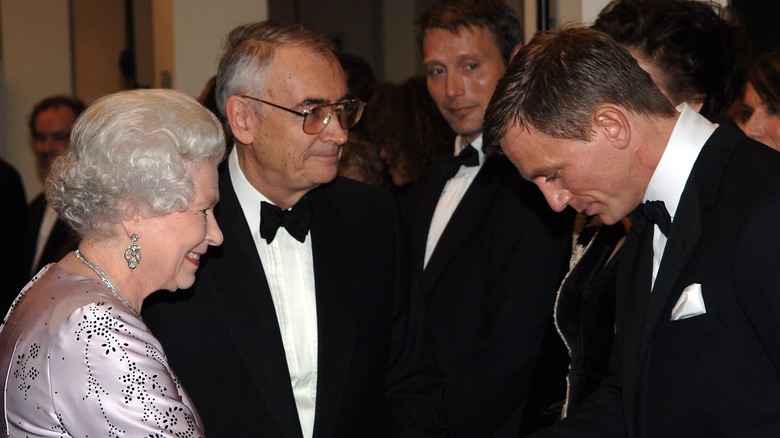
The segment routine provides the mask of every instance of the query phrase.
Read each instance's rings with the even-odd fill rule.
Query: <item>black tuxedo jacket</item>
[[[30,279],[29,269],[24,273],[25,265],[20,249],[24,247],[25,231],[25,224],[27,220],[27,206],[23,186],[19,175],[15,169],[4,161],[0,160],[0,193],[2,193],[2,201],[3,211],[0,217],[0,254],[0,315],[5,316],[6,312],[26,281]]]
[[[24,249],[25,275],[30,278],[48,263],[57,262],[70,252],[78,248],[79,239],[65,222],[57,218],[37,264],[33,266],[36,245],[41,224],[45,210],[46,202],[44,194],[40,194],[29,204],[26,240]]]
[[[413,265],[421,279],[428,317],[432,328],[437,360],[446,375],[445,407],[453,436],[490,436],[507,434],[517,436],[523,417],[524,402],[531,389],[533,370],[548,329],[553,331],[551,319],[554,298],[568,260],[571,231],[571,215],[553,213],[536,187],[523,179],[504,156],[488,158],[462,199],[443,232],[426,268],[422,270],[426,243],[432,216],[447,179],[437,166],[431,167],[410,190],[402,204],[413,254]],[[565,367],[557,382],[561,393],[546,395],[551,400],[563,398]]]
[[[310,236],[312,240],[318,320],[318,387],[314,437],[344,437],[437,435],[441,378],[426,342],[420,295],[410,290],[408,257],[396,208],[390,196],[361,183],[339,178],[308,193],[312,208]],[[302,437],[282,340],[271,294],[250,230],[232,186],[226,162],[220,168],[220,197],[215,215],[224,235],[223,246],[211,249],[203,259],[193,288],[173,294],[156,293],[157,302],[148,302],[143,316],[163,345],[172,367],[197,406],[209,437]]]
[[[780,290],[780,258],[776,252],[780,242],[780,153],[749,139],[731,122],[722,123],[703,147],[685,187],[659,269],[654,289],[650,291],[652,260],[652,224],[635,225],[627,237],[617,279],[616,332],[613,359],[616,370],[574,416],[563,422],[553,434],[567,436],[689,437],[696,436],[776,436],[780,430]],[[671,311],[685,288],[694,283],[700,284],[707,313],[682,320],[671,321]]]

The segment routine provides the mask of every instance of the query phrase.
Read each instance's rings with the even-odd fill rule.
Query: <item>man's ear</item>
[[[594,114],[594,127],[596,131],[613,144],[613,146],[619,149],[623,149],[628,146],[631,138],[631,127],[628,119],[624,111],[616,106],[608,105],[604,105],[597,108]]]
[[[254,109],[245,99],[238,96],[230,96],[225,103],[225,111],[233,137],[240,143],[245,144],[250,144],[254,141],[253,132],[251,128],[253,124],[259,121],[254,115]]]

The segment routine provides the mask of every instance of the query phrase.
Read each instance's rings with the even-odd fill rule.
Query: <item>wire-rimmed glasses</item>
[[[346,130],[355,126],[361,117],[366,103],[356,99],[345,100],[333,103],[329,103],[314,105],[301,111],[294,110],[262,99],[246,95],[240,97],[248,98],[297,115],[303,117],[303,123],[302,128],[305,134],[314,135],[321,133],[330,122],[335,112],[341,127]]]

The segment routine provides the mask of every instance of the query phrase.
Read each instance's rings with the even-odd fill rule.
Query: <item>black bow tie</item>
[[[479,165],[479,155],[476,149],[472,146],[468,145],[456,156],[447,157],[444,161],[441,162],[443,175],[448,179],[452,178],[458,171],[462,165],[464,166],[471,167]]]
[[[672,222],[671,217],[663,201],[646,201],[637,207],[636,211],[649,221],[657,225],[662,233],[666,236],[668,236],[671,230]]]
[[[274,239],[280,226],[284,227],[291,236],[300,242],[304,242],[305,238],[308,233],[311,214],[311,208],[307,197],[304,197],[289,210],[283,210],[275,205],[262,201],[261,208],[260,235],[270,244]]]

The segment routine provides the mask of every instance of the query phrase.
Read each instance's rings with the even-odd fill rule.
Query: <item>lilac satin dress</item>
[[[0,376],[3,382],[3,398],[0,402],[3,414],[0,430],[1,436],[56,437],[100,437],[127,436],[200,437],[204,435],[200,419],[187,394],[179,384],[168,364],[160,344],[145,324],[124,305],[99,281],[69,272],[53,263],[43,269],[24,289],[15,302],[0,330]]]

